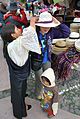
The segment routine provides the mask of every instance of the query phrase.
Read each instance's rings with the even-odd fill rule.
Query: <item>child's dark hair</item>
[[[42,75],[42,79],[43,81],[43,77],[49,84],[50,86],[51,84],[51,83],[49,79],[47,77],[43,76]]]
[[[3,25],[1,32],[1,37],[3,41],[10,42],[14,40],[14,38],[10,35],[15,32],[15,25],[13,24],[8,24],[4,26]]]

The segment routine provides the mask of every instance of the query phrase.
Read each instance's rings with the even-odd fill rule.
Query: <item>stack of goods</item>
[[[71,32],[79,32],[80,27],[80,23],[78,23],[74,22],[76,23],[71,23],[70,26]],[[76,21],[76,18],[73,20]]]
[[[74,18],[73,23],[70,24],[70,28],[72,32],[79,32],[80,26],[80,15],[78,18],[78,16]],[[79,12],[79,14],[80,14],[80,13]]]
[[[57,42],[53,44],[52,47],[52,53],[57,54],[57,55],[67,50],[68,48],[66,44],[66,40],[64,39],[65,40],[61,39],[63,40],[59,39],[61,40],[57,39],[59,41],[55,41]],[[54,38],[54,40],[55,40],[55,39]]]
[[[70,38],[66,38],[66,43],[68,47],[73,47],[75,43],[75,41],[77,41],[78,40],[80,36],[79,37],[79,33],[75,32],[71,32],[70,36],[68,37]]]
[[[80,39],[78,39],[75,43],[75,47],[78,52],[80,52]]]

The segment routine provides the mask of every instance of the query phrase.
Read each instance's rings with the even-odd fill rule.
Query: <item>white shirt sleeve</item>
[[[22,41],[22,43],[23,47],[24,47],[30,51],[37,52],[35,53],[41,54],[41,49],[39,43],[37,34],[34,28],[30,26],[31,27],[29,27],[25,29],[24,28],[23,35],[25,37],[23,37],[21,41]]]
[[[22,36],[19,37],[15,40],[8,44],[7,50],[8,48],[8,53],[10,57],[13,61],[13,62],[19,66],[23,66],[28,58],[28,55],[29,51],[35,52],[41,54],[41,50],[39,45],[38,38],[36,32],[34,28],[30,26],[30,27],[24,29],[23,32]]]

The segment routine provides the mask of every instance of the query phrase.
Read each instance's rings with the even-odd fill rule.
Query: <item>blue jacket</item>
[[[70,28],[66,25],[65,24],[61,24],[57,27],[53,28],[50,29],[48,33],[46,33],[47,44],[48,50],[48,57],[50,61],[51,59],[51,50],[52,40],[58,38],[65,38],[69,37],[70,32]],[[37,33],[39,38],[39,28],[37,28]]]

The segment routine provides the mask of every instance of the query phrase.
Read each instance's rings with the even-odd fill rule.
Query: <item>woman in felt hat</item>
[[[51,50],[52,40],[56,38],[65,38],[69,36],[70,32],[70,31],[69,27],[62,23],[62,24],[55,18],[49,13],[48,12],[44,12],[40,14],[39,19],[36,23],[36,29],[39,41],[41,48],[42,53],[43,54],[39,55],[35,53],[32,53],[31,56],[31,60],[32,58],[31,62],[32,66],[31,64],[33,70],[35,71],[35,76],[36,80],[35,87],[35,93],[37,98],[40,99],[41,89],[42,91],[42,86],[40,80],[40,76],[43,72],[45,69],[46,71],[46,69],[51,67]]]

